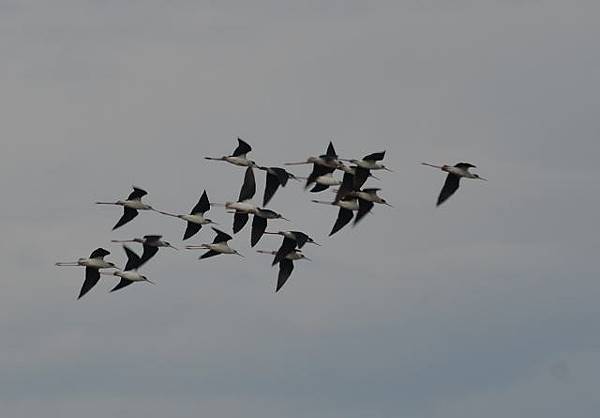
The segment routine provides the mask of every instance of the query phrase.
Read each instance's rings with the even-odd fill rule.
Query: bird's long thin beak
[[[282,217],[279,218],[283,220],[285,221],[292,222],[290,220],[282,216]]]
[[[421,162],[422,165],[428,166],[440,169],[442,169],[442,166],[434,165],[429,163]]]
[[[383,170],[390,172],[394,172],[395,171],[386,167],[384,167]]]
[[[486,178],[480,177],[476,177],[479,179],[484,181],[488,181],[488,179]]]
[[[156,285],[156,283],[146,278],[145,281],[146,282],[150,284]]]
[[[169,244],[169,247],[176,250],[180,250],[178,248],[174,246]]]
[[[378,177],[372,174],[369,176],[373,178],[376,180],[380,181],[381,179]]]
[[[388,206],[392,208],[394,207],[394,206],[386,202],[386,203],[383,204],[387,206]]]
[[[313,260],[307,257],[305,255],[303,259],[308,260],[306,261],[311,261]]]
[[[235,254],[243,258],[245,258],[245,256],[237,252]]]

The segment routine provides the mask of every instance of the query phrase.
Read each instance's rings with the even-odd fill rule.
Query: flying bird
[[[237,166],[250,167],[256,166],[255,162],[248,159],[247,155],[253,148],[246,142],[239,138],[238,139],[238,145],[232,154],[227,156],[217,157],[204,157],[208,160],[221,161],[225,161]]]
[[[308,261],[312,261],[307,257],[299,250],[293,250],[284,256],[279,262],[279,270],[277,283],[275,292],[277,293],[283,286],[289,278],[294,268],[293,261],[303,259]],[[256,252],[264,254],[276,255],[278,251],[267,251],[259,250]]]
[[[381,151],[367,155],[360,160],[356,159],[341,159],[341,161],[351,162],[349,163],[355,164],[355,187],[356,189],[360,188],[371,174],[370,171],[373,170],[381,170],[392,171],[384,165],[378,162],[384,159],[385,155],[385,151]]]
[[[330,141],[325,154],[315,157],[311,156],[305,161],[289,163],[285,163],[285,165],[290,165],[313,164],[313,169],[306,180],[305,189],[307,189],[320,177],[333,172],[339,167],[340,163],[338,156],[331,141]]]
[[[263,235],[267,225],[267,219],[281,219],[288,220],[280,214],[272,210],[258,207],[251,202],[256,190],[256,185],[252,167],[248,167],[244,179],[237,202],[226,202],[225,207],[234,213],[233,233],[237,233],[247,224],[250,214],[254,215],[252,224],[251,241],[251,246],[255,246]]]
[[[330,236],[336,233],[351,221],[354,216],[354,211],[357,211],[357,220],[353,223],[355,224],[365,215],[369,212],[374,203],[363,201],[362,207],[361,209],[360,200],[351,196],[346,196],[341,199],[330,202],[316,200],[312,200],[312,202],[317,203],[331,205],[339,207],[338,216],[334,225],[329,235]]]
[[[228,245],[228,241],[232,239],[232,236],[214,227],[211,228],[216,232],[216,236],[211,244],[193,245],[189,245],[184,248],[189,249],[205,249],[210,250],[199,257],[199,259],[203,259],[222,254],[235,254],[243,257],[243,255],[239,253]]]
[[[257,166],[257,168],[261,170],[266,171],[266,181],[264,194],[263,201],[263,206],[266,206],[275,194],[279,187],[285,187],[289,179],[299,180],[300,179],[293,174],[282,168],[278,167],[267,167]]]
[[[115,202],[96,202],[96,204],[105,205],[114,205],[123,206],[124,212],[122,216],[112,229],[114,230],[128,223],[138,215],[138,210],[154,210],[151,206],[142,202],[142,197],[148,194],[146,191],[138,187],[133,186],[133,191],[126,200],[119,200]]]
[[[321,245],[316,242],[308,235],[300,231],[279,231],[277,232],[265,232],[265,234],[275,235],[279,235],[284,237],[284,238],[280,247],[275,253],[275,256],[272,265],[276,264],[288,254],[296,249],[296,248],[301,249],[307,243],[311,243],[317,245]]]
[[[161,239],[163,235],[146,235],[142,238],[136,238],[129,240],[111,240],[111,242],[120,243],[136,242],[143,245],[143,252],[141,258],[138,260],[132,257],[128,261],[124,271],[134,270],[140,267],[153,257],[158,251],[160,247],[168,247],[177,250],[177,248],[173,246],[168,242]]]
[[[189,214],[174,214],[162,211],[158,211],[159,213],[181,219],[187,222],[187,226],[182,240],[186,240],[199,232],[203,225],[212,224],[217,224],[209,219],[204,217],[205,213],[210,210],[210,203],[205,189],[197,204],[192,209]]]
[[[100,269],[116,268],[115,264],[104,260],[104,257],[110,254],[110,252],[102,248],[98,248],[92,252],[88,258],[80,258],[74,262],[56,262],[57,266],[85,266],[85,279],[79,294],[78,299],[79,299],[95,286],[100,278]]]
[[[120,277],[119,283],[109,291],[113,292],[129,285],[135,282],[147,282],[153,284],[155,284],[146,277],[136,271],[137,267],[130,267],[130,269],[126,269],[122,271],[118,270],[109,273],[102,272],[103,275],[110,275]],[[128,259],[127,266],[140,266],[141,258],[132,250],[128,247],[124,245],[123,247]]]
[[[487,179],[481,177],[477,174],[472,173],[468,170],[471,168],[476,168],[476,166],[470,163],[460,162],[453,166],[445,165],[440,166],[427,163],[422,163],[422,165],[438,168],[448,173],[446,180],[438,198],[436,206],[439,206],[455,193],[459,186],[460,179],[463,177],[472,179],[487,180]]]

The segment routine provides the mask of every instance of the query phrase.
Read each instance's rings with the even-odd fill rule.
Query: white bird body
[[[179,215],[178,217],[184,220],[195,224],[204,225],[208,224],[213,223],[213,222],[205,218],[202,214],[198,213],[196,214],[189,214]]]
[[[117,276],[130,281],[137,282],[144,281],[148,281],[146,277],[136,271],[119,271],[119,270],[112,273],[115,276]]]
[[[349,162],[353,163],[362,168],[372,170],[383,170],[388,169],[382,164],[378,163],[375,161],[356,160],[352,160]]]
[[[140,210],[152,210],[153,208],[149,205],[142,202],[141,199],[134,199],[132,200],[120,200],[115,203],[115,204],[133,209]]]
[[[227,156],[223,157],[223,160],[237,166],[248,167],[254,167],[256,164],[252,161],[246,158],[246,154],[242,154],[244,155],[234,156]]]
[[[357,199],[354,199],[350,200],[340,200],[332,204],[340,207],[346,209],[350,210],[355,211],[359,209],[359,204]]]
[[[334,177],[332,173],[330,173],[318,177],[315,181],[317,183],[326,186],[336,186],[341,184],[341,180],[338,179]]]
[[[115,264],[111,262],[106,261],[101,258],[80,258],[76,261],[78,265],[97,269],[102,269],[115,268]]]
[[[446,172],[456,175],[460,177],[472,178],[476,178],[479,177],[470,172],[468,167],[465,168],[446,165],[443,165],[441,169]]]
[[[214,251],[221,254],[239,254],[226,243],[228,242],[220,242],[218,243],[214,243],[198,245],[190,245],[186,246],[186,249],[205,249]]]
[[[255,213],[258,207],[249,201],[244,201],[242,202],[226,202],[225,206],[227,209],[234,210],[237,212],[245,213],[248,214]]]

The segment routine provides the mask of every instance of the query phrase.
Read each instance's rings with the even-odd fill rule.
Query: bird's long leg
[[[316,200],[311,200],[312,202],[322,204],[331,205],[335,204],[332,202]]]
[[[277,253],[277,251],[269,251],[261,250],[257,250],[257,253],[265,254],[270,255],[276,255]]]
[[[422,162],[421,164],[423,165],[432,167],[441,169],[444,167],[428,163]]]
[[[206,244],[202,244],[200,245],[186,245],[185,248],[188,249],[210,249],[208,245]]]
[[[117,275],[113,273],[115,272],[104,272],[100,271],[101,276],[102,275],[111,276],[115,276]]]
[[[179,215],[170,213],[159,210],[153,210],[161,214],[173,217],[175,217],[179,218],[181,216]]]
[[[101,205],[119,205],[119,203],[117,202],[102,202],[99,201],[95,202],[96,204]]]
[[[77,262],[56,262],[55,265],[58,266],[79,266],[81,265]]]
[[[292,162],[284,163],[284,165],[289,165],[287,166],[296,165],[300,165],[309,164],[311,163],[307,161],[303,161],[301,162]]]
[[[203,157],[208,160],[219,161],[224,161],[225,157]]]
[[[275,232],[265,231],[264,234],[275,235],[282,235],[277,232]]]
[[[137,242],[139,241],[133,240],[111,240],[111,242],[116,243],[128,243]]]

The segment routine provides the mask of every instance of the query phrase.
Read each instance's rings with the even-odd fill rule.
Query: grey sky
[[[600,5],[594,1],[375,1],[286,2],[276,1],[61,1],[7,1],[0,3],[0,109],[3,129],[0,171],[3,280],[0,286],[0,409],[5,417],[196,417],[426,418],[591,417],[600,408],[600,285],[595,257],[600,241],[597,231],[600,86]],[[99,245],[112,249],[111,260],[123,261],[122,250],[109,240],[156,232],[179,244],[184,223],[147,212],[116,232],[109,231],[120,215],[120,209],[94,206],[93,202],[126,196],[132,183],[147,188],[152,205],[170,211],[188,211],[205,187],[213,202],[236,198],[244,170],[201,159],[231,151],[238,135],[252,144],[257,162],[275,164],[322,152],[331,138],[342,156],[353,157],[386,148],[386,162],[397,172],[381,174],[383,194],[396,208],[379,208],[358,227],[327,238],[337,210],[309,203],[310,196],[294,184],[279,192],[270,205],[326,245],[306,251],[314,261],[299,264],[283,292],[273,295],[275,270],[249,247],[249,228],[237,235],[233,243],[248,259],[222,257],[199,263],[196,253],[163,250],[143,270],[158,286],[139,285],[108,295],[114,280],[104,280],[81,301],[75,301],[84,271],[54,268],[53,262],[84,256]],[[445,176],[417,163],[471,161],[489,182],[467,182],[444,206],[433,207]],[[230,230],[231,216],[214,207],[209,215]],[[205,229],[190,243],[209,241],[213,235]],[[258,247],[274,249],[279,240],[264,238]]]

